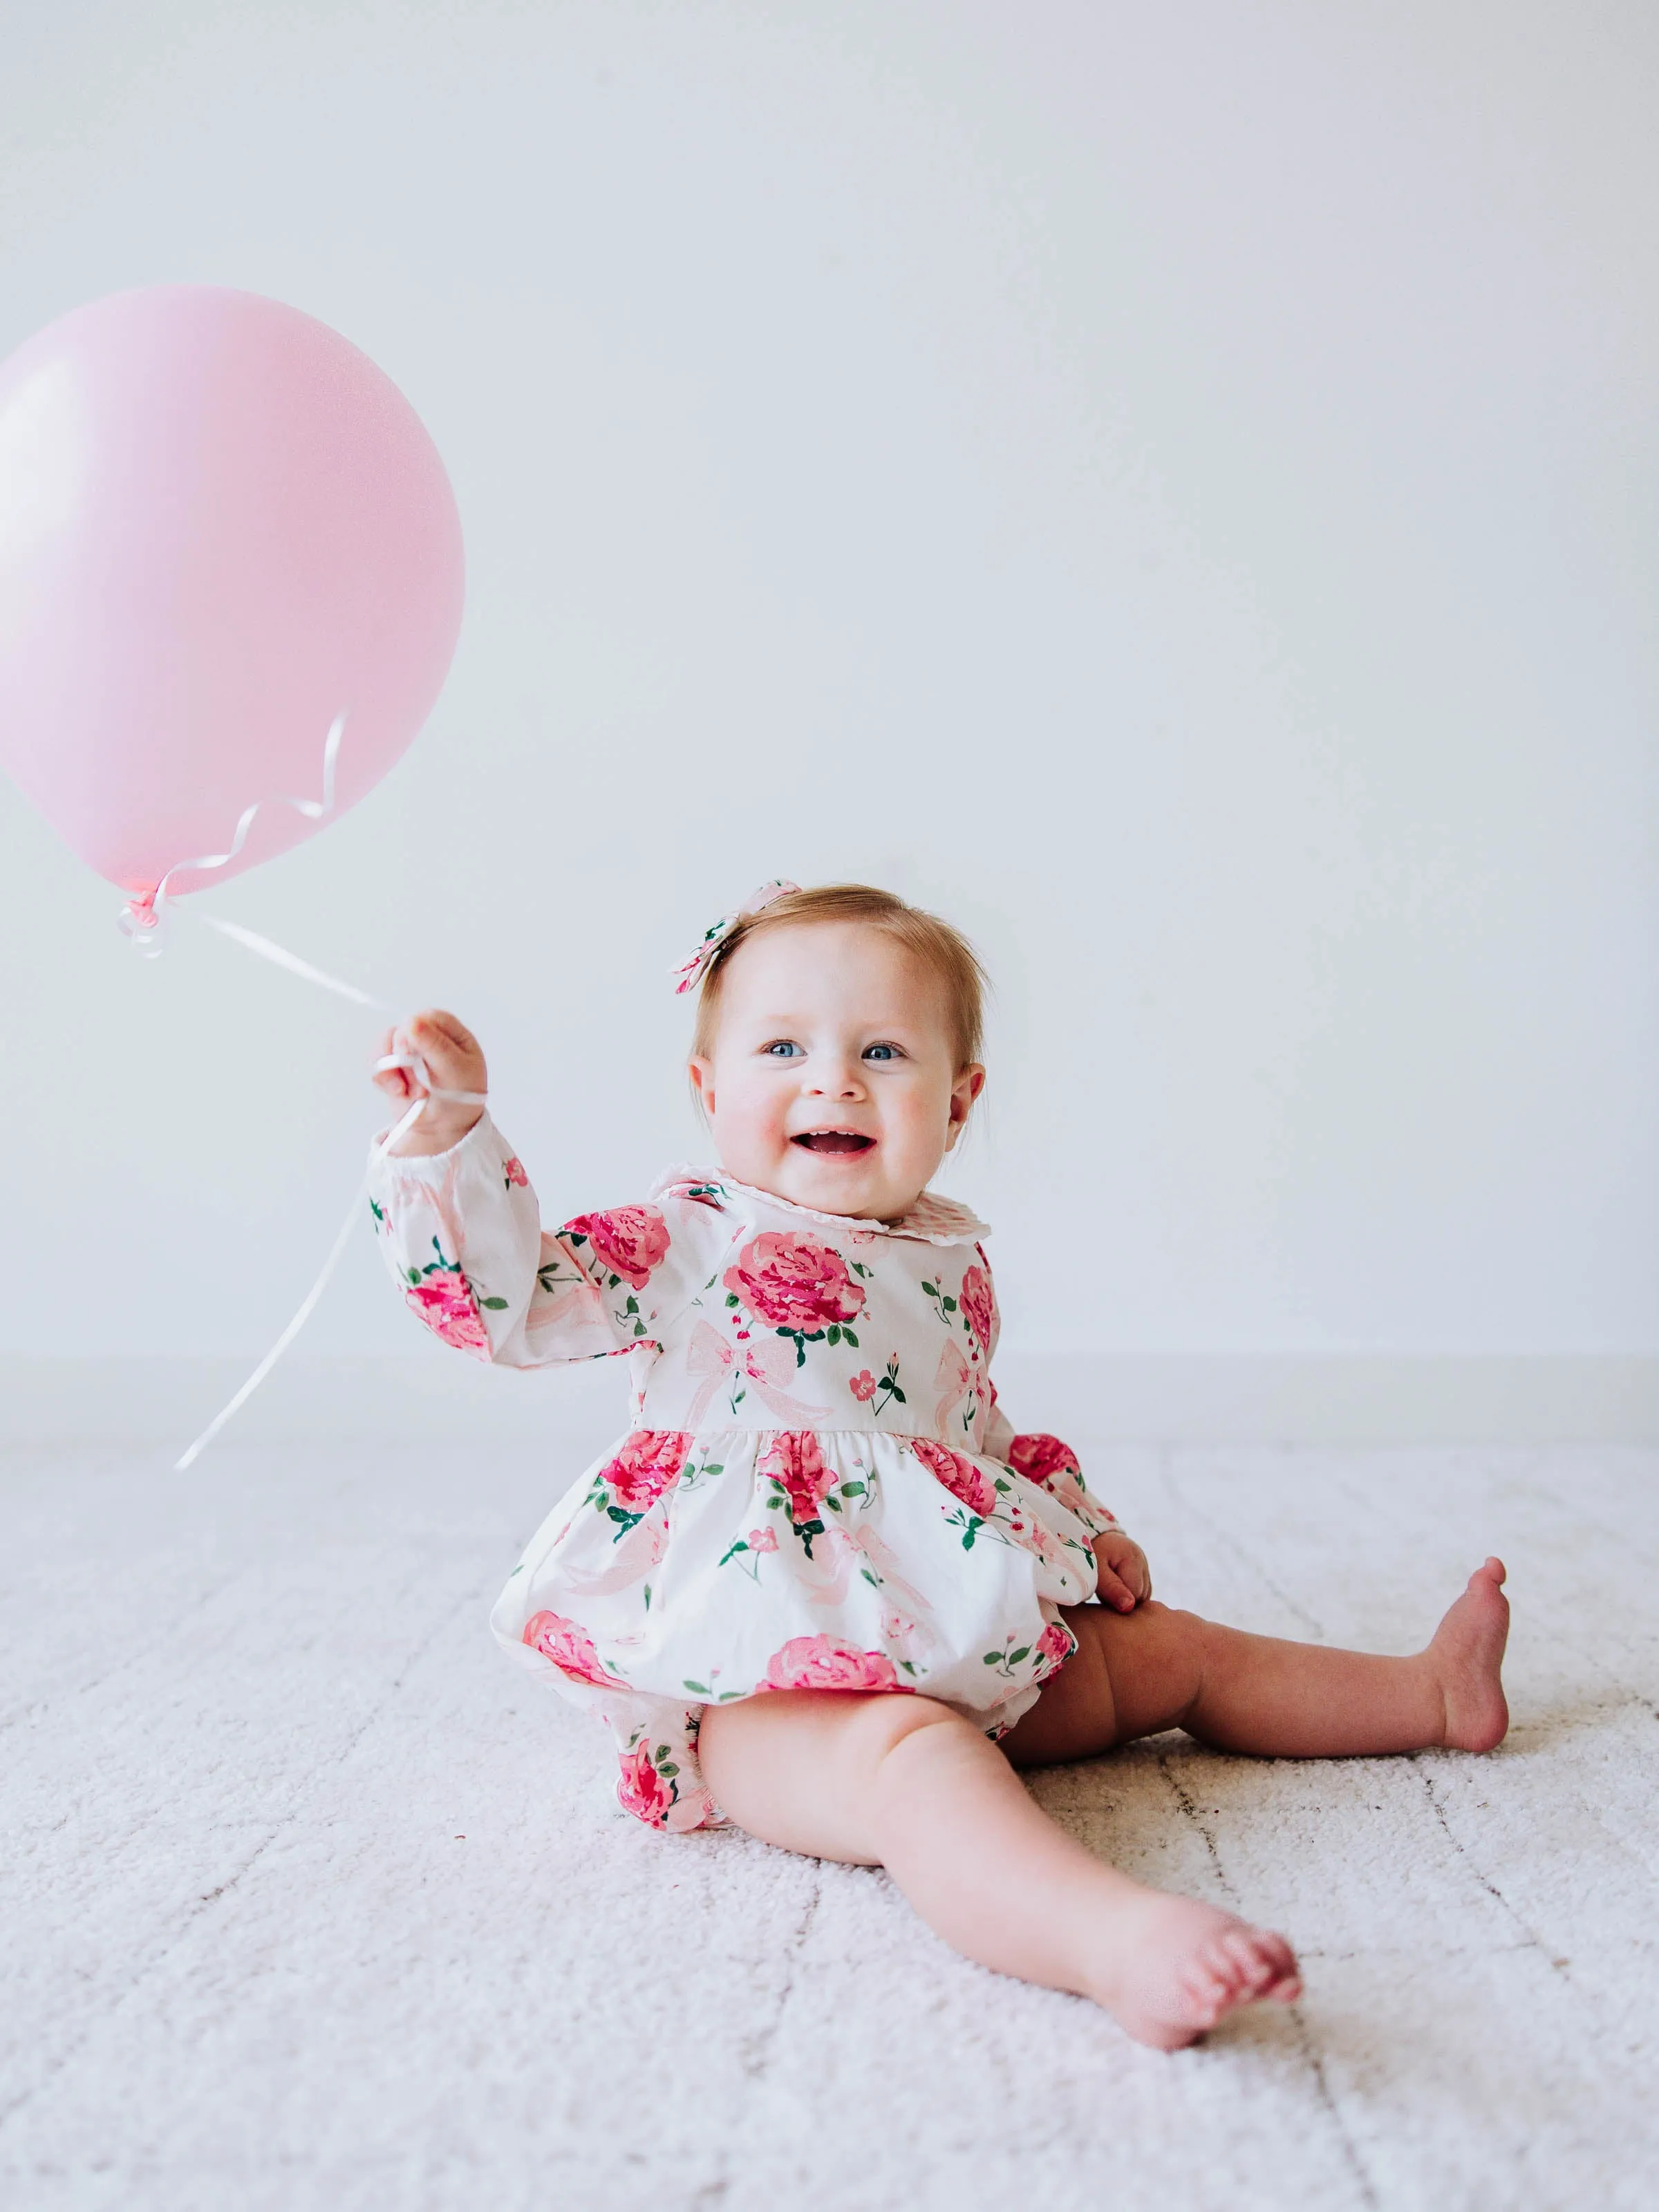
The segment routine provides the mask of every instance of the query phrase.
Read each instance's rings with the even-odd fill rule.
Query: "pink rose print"
[[[459,1267],[434,1267],[418,1282],[404,1287],[405,1301],[422,1321],[447,1345],[489,1359],[489,1340],[469,1281]]]
[[[791,1638],[769,1661],[763,1688],[775,1690],[797,1689],[858,1691],[890,1691],[902,1689],[892,1662],[883,1653],[860,1650],[825,1634]]]
[[[940,1484],[973,1513],[988,1519],[995,1510],[998,1494],[992,1481],[969,1459],[948,1447],[917,1436],[905,1439],[910,1449]]]
[[[1045,1678],[1060,1668],[1078,1648],[1076,1639],[1062,1623],[1052,1622],[1046,1625],[1034,1648],[1039,1664],[1039,1673]]]
[[[625,1686],[617,1677],[605,1671],[590,1637],[578,1624],[548,1610],[533,1615],[523,1630],[522,1641],[528,1646],[547,1656],[559,1670],[576,1680],[600,1686]]]
[[[854,1281],[840,1255],[808,1233],[788,1231],[762,1233],[744,1246],[723,1279],[727,1291],[757,1316],[777,1329],[812,1334],[827,1324],[848,1322],[859,1314],[866,1298],[863,1285]]]
[[[620,1775],[617,1791],[617,1802],[623,1809],[652,1826],[663,1827],[674,1799],[672,1789],[659,1772],[652,1759],[649,1745],[642,1743],[633,1751],[619,1753]]]
[[[1080,1474],[1080,1464],[1072,1449],[1057,1437],[1043,1433],[1031,1433],[1015,1436],[1010,1444],[1009,1462],[1019,1474],[1045,1488],[1049,1487],[1052,1476],[1060,1471]]]
[[[751,1553],[772,1553],[778,1550],[778,1543],[775,1531],[769,1527],[750,1529],[747,1534],[746,1540]]]
[[[785,1491],[791,1521],[799,1527],[817,1521],[819,1504],[835,1485],[835,1474],[825,1463],[816,1432],[807,1431],[777,1434],[757,1462],[757,1471],[779,1485]]]
[[[1008,1447],[1008,1462],[1017,1472],[1069,1506],[1082,1503],[1085,1496],[1079,1462],[1072,1449],[1056,1437],[1036,1431],[1014,1437]]]
[[[665,1218],[656,1206],[631,1205],[576,1218],[565,1224],[565,1231],[588,1237],[601,1263],[637,1291],[645,1288],[651,1273],[668,1254],[670,1239]]]
[[[507,1187],[528,1188],[528,1180],[526,1173],[517,1156],[513,1156],[504,1163],[504,1175]]]
[[[866,1369],[857,1376],[850,1379],[848,1386],[852,1393],[860,1402],[866,1402],[874,1395],[878,1386],[877,1378]]]
[[[678,1477],[692,1447],[693,1438],[686,1433],[641,1431],[631,1433],[623,1442],[614,1458],[599,1470],[599,1480],[608,1485],[618,1504],[629,1513],[642,1514]]]
[[[995,1328],[996,1314],[994,1291],[988,1273],[981,1267],[970,1266],[963,1275],[960,1292],[960,1304],[973,1334],[981,1350],[988,1356]]]

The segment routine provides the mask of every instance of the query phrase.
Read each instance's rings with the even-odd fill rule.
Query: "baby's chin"
[[[813,1211],[860,1218],[895,1220],[909,1210],[923,1186],[910,1187],[910,1178],[893,1179],[878,1149],[864,1154],[818,1154],[791,1145],[781,1154],[766,1151],[744,1164],[741,1158],[722,1156],[722,1166],[738,1181]]]

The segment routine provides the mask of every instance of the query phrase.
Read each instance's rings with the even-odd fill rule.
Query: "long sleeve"
[[[731,1228],[719,1214],[696,1202],[672,1197],[660,1205],[632,1205],[577,1217],[551,1233],[542,1231],[537,1200],[520,1163],[486,1115],[455,1146],[438,1156],[380,1158],[371,1176],[370,1200],[375,1231],[389,1269],[412,1311],[445,1342],[480,1359],[525,1368],[612,1355],[658,1346],[658,1334],[707,1284],[731,1242]]]
[[[983,1449],[987,1455],[1012,1468],[1015,1472],[1048,1491],[1095,1535],[1119,1528],[1117,1518],[1086,1486],[1077,1455],[1061,1439],[1045,1432],[1017,1432],[998,1402],[992,1385],[992,1405]]]

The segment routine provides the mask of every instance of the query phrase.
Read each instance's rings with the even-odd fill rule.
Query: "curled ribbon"
[[[738,908],[722,916],[707,930],[695,951],[669,972],[676,978],[676,993],[680,995],[696,988],[726,937],[740,921],[751,918],[781,896],[798,890],[801,887],[788,879],[771,879],[750,895]]]
[[[287,805],[312,821],[322,821],[335,810],[335,768],[347,719],[343,710],[333,720],[325,743],[323,760],[323,793],[320,800],[277,794],[253,801],[240,816],[227,851],[180,861],[169,867],[151,891],[129,900],[118,918],[119,926],[140,953],[153,958],[161,951],[163,910],[172,878],[182,872],[214,871],[226,866],[240,854],[255,817],[266,804]],[[327,979],[321,979],[349,996],[364,997]]]

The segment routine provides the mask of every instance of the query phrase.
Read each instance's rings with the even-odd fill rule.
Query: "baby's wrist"
[[[390,1157],[432,1157],[451,1151],[484,1118],[482,1108],[441,1109],[429,1104],[425,1110],[389,1151]]]

